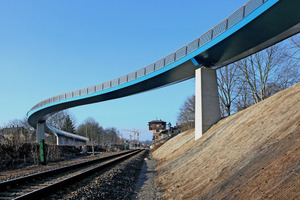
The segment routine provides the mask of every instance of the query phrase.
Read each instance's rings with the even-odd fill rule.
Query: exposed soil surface
[[[171,139],[159,148],[153,153],[153,157],[158,160],[158,172],[157,181],[161,186],[162,194],[162,198],[167,199],[300,199],[300,83],[299,83],[261,102],[238,113],[228,117],[218,122],[199,139],[194,142],[194,130],[187,131]]]

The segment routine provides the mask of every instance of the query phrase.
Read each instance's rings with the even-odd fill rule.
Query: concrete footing
[[[195,140],[199,139],[212,125],[219,121],[221,117],[220,110],[219,102],[218,91],[217,79],[216,70],[211,69],[207,68],[200,68],[196,70],[195,77],[195,116]]]

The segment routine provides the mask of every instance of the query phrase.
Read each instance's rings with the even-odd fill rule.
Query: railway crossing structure
[[[195,89],[196,114],[195,119],[195,139],[199,138],[215,123],[221,119],[219,104],[216,70],[266,48],[279,42],[300,32],[300,0],[250,0],[230,16],[198,38],[175,52],[147,66],[123,76],[92,86],[58,95],[47,99],[35,105],[28,113],[28,121],[31,126],[37,129],[37,140],[40,141],[45,139],[44,127],[47,118],[51,115],[62,110],[78,106],[106,101],[131,95],[177,83],[195,77],[196,86]]]

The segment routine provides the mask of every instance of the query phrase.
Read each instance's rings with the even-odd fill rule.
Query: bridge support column
[[[38,123],[37,126],[37,133],[36,138],[37,136],[37,141],[40,142],[40,140],[44,140],[45,138],[45,130],[44,132],[45,128],[45,123]]]
[[[217,79],[216,70],[211,69],[207,68],[198,68],[195,73],[195,107],[195,140],[199,139],[212,125],[219,121],[221,117],[220,110],[219,102],[218,91]]]
[[[57,145],[63,145],[64,144],[63,141],[63,137],[57,135]]]
[[[45,130],[44,132],[45,127],[45,123],[38,123],[37,126],[37,141],[39,142],[40,146],[40,158],[41,164],[45,165],[46,164],[45,153]]]

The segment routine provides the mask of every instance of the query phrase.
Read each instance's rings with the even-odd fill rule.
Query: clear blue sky
[[[43,100],[59,94],[101,83],[119,77],[146,66],[172,53],[195,39],[216,25],[248,1],[244,0],[216,0],[212,1],[190,0],[154,0],[150,1],[132,0],[90,0],[86,1],[78,0],[34,0],[16,0],[12,1],[0,0],[0,128],[11,120],[24,118],[26,114],[34,105]],[[114,127],[120,130],[125,129],[147,130],[147,122],[157,118],[175,124],[179,108],[183,103],[187,96],[194,94],[194,78],[190,80],[168,87],[123,98],[69,109],[77,120],[77,126],[89,117],[93,117],[103,128]],[[142,139],[152,139],[152,134],[142,134]]]

